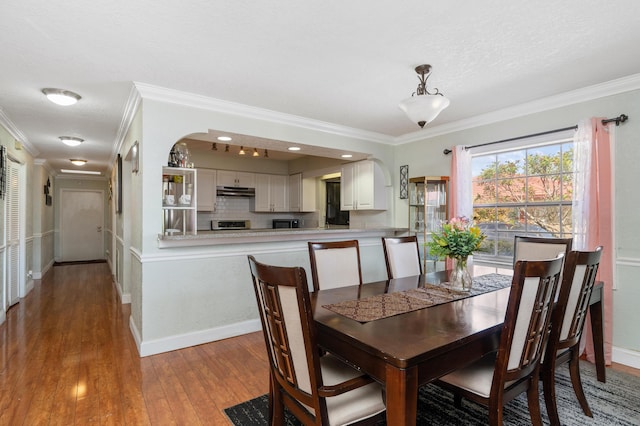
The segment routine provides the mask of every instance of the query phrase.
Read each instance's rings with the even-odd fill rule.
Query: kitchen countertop
[[[272,242],[329,238],[333,239],[344,238],[354,239],[360,237],[377,237],[403,235],[408,232],[408,228],[398,228],[383,227],[379,228],[356,229],[332,228],[258,229],[236,230],[226,230],[198,231],[197,235],[176,235],[170,236],[158,234],[158,240],[159,248],[183,247],[213,245],[234,244],[256,242]]]

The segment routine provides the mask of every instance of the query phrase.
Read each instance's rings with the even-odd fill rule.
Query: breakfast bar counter
[[[164,248],[183,247],[251,243],[305,240],[336,239],[356,239],[361,238],[406,235],[408,228],[402,228],[380,227],[382,228],[353,229],[337,228],[308,228],[286,229],[263,229],[229,230],[200,231],[195,235],[158,235],[158,248]]]

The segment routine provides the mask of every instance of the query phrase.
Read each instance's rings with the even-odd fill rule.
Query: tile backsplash
[[[251,199],[239,197],[216,197],[216,212],[198,212],[197,217],[198,230],[209,230],[211,220],[249,220],[251,223],[251,228],[257,229],[262,228],[272,228],[272,219],[291,219],[295,218],[301,220],[301,227],[306,228],[314,228],[318,227],[318,213],[293,213],[289,212],[273,213],[256,213],[250,211],[250,207]]]

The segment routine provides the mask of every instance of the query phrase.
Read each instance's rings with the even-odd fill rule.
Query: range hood
[[[217,196],[240,197],[255,197],[255,188],[240,187],[218,186],[216,193]]]

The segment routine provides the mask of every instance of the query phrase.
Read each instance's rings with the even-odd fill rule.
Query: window
[[[472,158],[473,212],[475,222],[487,236],[480,251],[473,257],[480,261],[503,264],[511,264],[513,257],[514,235],[524,235],[546,237],[570,237],[572,233],[573,143],[567,138],[553,142],[509,148],[499,152],[473,154]]]

